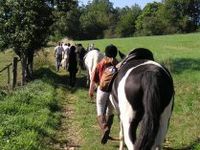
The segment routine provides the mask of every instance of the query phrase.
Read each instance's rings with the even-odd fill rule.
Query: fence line
[[[17,63],[21,60],[17,58],[19,57],[14,57],[12,63],[11,63],[7,65],[2,69],[1,68],[0,73],[6,71],[7,69],[7,84],[10,89],[10,86],[13,90],[15,88],[17,81]],[[12,65],[12,80],[11,82],[11,77],[10,68]]]
[[[8,67],[12,65],[12,63],[11,63],[6,66],[1,70],[0,69],[0,73],[7,69]]]

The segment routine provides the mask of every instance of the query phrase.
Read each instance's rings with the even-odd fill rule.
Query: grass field
[[[141,37],[130,38],[120,39],[109,39],[90,41],[83,41],[84,46],[89,43],[93,43],[102,50],[104,50],[105,46],[109,44],[114,44],[122,51],[126,53],[130,50],[135,48],[142,47],[149,48],[154,54],[156,61],[165,64],[170,70],[174,79],[175,91],[176,92],[175,99],[175,106],[172,118],[171,119],[169,131],[167,137],[166,147],[174,149],[200,149],[200,119],[199,121],[200,113],[199,114],[200,106],[200,44],[200,35],[198,32],[197,34],[175,35],[163,36]],[[97,143],[92,142],[92,145],[90,142],[93,140],[88,137],[92,137],[92,135],[86,136],[88,140],[87,144],[91,146],[91,149],[95,148]],[[84,101],[88,101],[87,95],[86,97]],[[84,119],[85,122],[90,120],[88,119]],[[94,119],[95,115],[92,117],[88,117]],[[83,93],[78,97],[82,97]],[[78,103],[77,106],[82,105]],[[80,102],[81,100],[84,98],[80,98]],[[101,150],[102,148],[96,148]],[[87,110],[87,106],[85,109]],[[89,130],[89,128],[85,131]]]
[[[165,149],[172,150],[190,150],[188,149],[196,150],[200,150],[200,112],[200,53],[200,33],[194,34],[176,35],[162,36],[140,37],[117,39],[109,39],[86,41],[74,41],[77,42],[81,42],[85,47],[90,43],[94,43],[102,52],[107,44],[114,44],[123,52],[127,54],[131,49],[142,47],[150,49],[154,54],[155,60],[167,66],[171,72],[173,77],[176,95],[175,96],[175,105],[166,140],[166,143],[164,143]],[[78,149],[89,150],[117,150],[118,142],[114,141],[110,141],[105,145],[101,145],[99,141],[100,135],[99,129],[96,122],[96,113],[95,104],[91,102],[88,96],[88,89],[84,86],[85,82],[85,72],[78,73],[77,83],[75,88],[70,88],[68,85],[68,74],[63,69],[60,73],[55,72],[53,53],[53,47],[47,47],[42,53],[42,54],[36,57],[35,66],[35,72],[37,77],[44,77],[49,79],[56,88],[58,100],[60,104],[63,108],[62,111],[65,115],[62,120],[61,128],[56,132],[55,139],[56,139],[55,144],[52,145],[52,149],[62,149],[70,146]],[[118,136],[118,119],[115,117],[112,133],[113,136]],[[66,115],[66,110],[72,110],[68,113]],[[0,56],[3,60],[4,57]]]

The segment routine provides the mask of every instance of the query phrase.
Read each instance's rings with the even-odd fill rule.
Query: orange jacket
[[[92,79],[95,83],[99,84],[103,73],[106,68],[110,66],[116,66],[118,62],[117,59],[114,58],[104,57],[97,65],[94,72],[93,73],[93,77]]]

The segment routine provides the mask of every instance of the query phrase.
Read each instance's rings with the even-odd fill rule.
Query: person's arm
[[[93,98],[94,95],[95,83],[93,80],[90,82],[89,94],[90,98]]]
[[[98,69],[97,66],[95,70],[92,74],[92,76],[90,81],[89,94],[90,98],[93,98],[96,85],[97,82],[98,84],[98,77],[99,79],[98,74]]]

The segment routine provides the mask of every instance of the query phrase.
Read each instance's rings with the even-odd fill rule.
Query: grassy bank
[[[18,89],[6,96],[0,98],[0,121],[1,119],[0,126],[0,148],[6,150],[17,150],[21,149],[25,150],[32,149],[48,149],[47,143],[51,142],[51,139],[55,133],[56,128],[58,127],[60,118],[59,113],[57,113],[58,109],[55,90],[52,86],[39,80],[29,84],[25,87]]]

